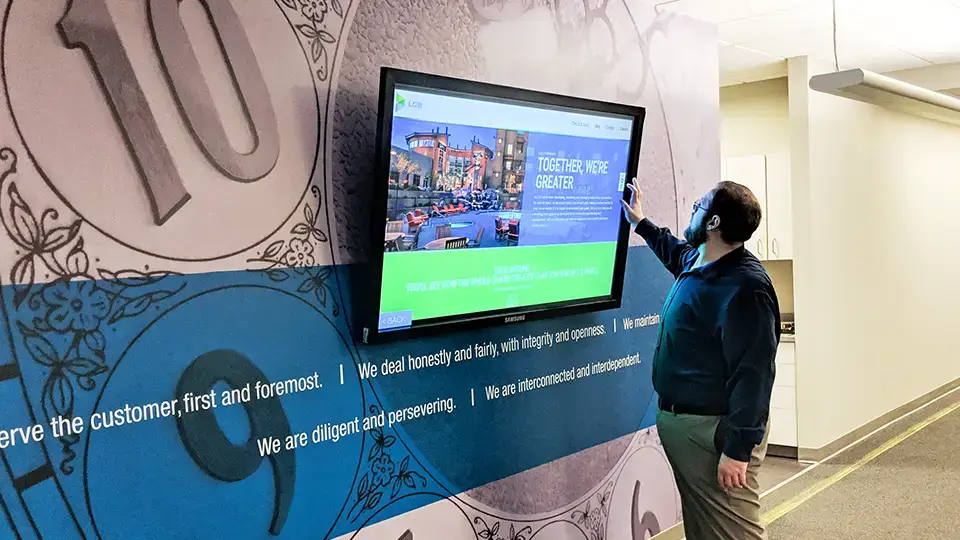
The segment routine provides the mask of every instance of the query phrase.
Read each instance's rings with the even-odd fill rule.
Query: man
[[[760,262],[744,246],[759,226],[762,209],[750,189],[732,182],[722,182],[695,203],[684,242],[645,218],[638,180],[633,179],[631,201],[623,201],[625,216],[676,280],[665,303],[653,366],[654,387],[660,398],[657,425],[663,447],[672,466],[681,498],[687,540],[758,540],[767,538],[760,517],[758,470],[766,452],[768,414],[775,371],[775,356],[780,337],[779,306],[772,283]]]

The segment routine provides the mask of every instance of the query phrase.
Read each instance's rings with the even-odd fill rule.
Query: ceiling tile
[[[721,79],[721,85],[730,84],[734,81],[739,82],[758,80],[775,77],[782,71],[785,64],[782,58],[765,54],[739,46],[721,43],[719,51],[719,59]]]
[[[838,35],[846,36],[867,33],[891,47],[908,52],[929,61],[940,62],[954,61],[960,58],[960,7],[947,0],[910,0],[909,5],[899,0],[878,0],[870,3],[856,2],[838,3]]]
[[[882,72],[921,66],[930,64],[924,60],[861,33],[856,35],[837,34],[837,55],[841,69],[862,68]],[[832,32],[826,28],[752,41],[741,45],[761,52],[786,58],[806,55],[834,64],[833,38]]]
[[[927,61],[895,48],[886,45],[855,39],[842,40],[838,39],[838,55],[841,69],[863,68],[872,71],[881,73],[891,71],[931,65]],[[832,50],[826,56],[820,56],[821,59],[833,61]]]
[[[785,58],[808,55],[817,56],[832,56],[832,34],[826,29],[796,33],[791,32],[779,35],[768,36],[760,39],[753,40],[740,44],[746,47],[772,55]]]
[[[934,64],[943,64],[952,63],[960,61],[960,49],[956,49],[952,51],[935,51],[913,50],[909,51],[914,55]]]
[[[834,60],[832,0],[677,0],[660,4],[662,8],[717,24],[721,41],[720,56],[721,75],[725,82],[754,80],[759,76],[776,76],[782,69],[782,59],[797,56],[810,56],[832,64]],[[837,38],[837,53],[842,70],[858,67],[882,72],[960,60],[960,0],[836,0]]]
[[[779,38],[793,34],[808,32],[812,30],[825,30],[831,28],[831,16],[829,0],[810,0],[804,6],[770,12],[746,18],[720,23],[718,27],[720,39],[729,43],[740,44],[763,39]]]
[[[753,50],[737,45],[721,43],[719,50],[719,55],[720,67],[722,71],[748,69],[763,66],[782,61],[780,57]]]
[[[804,3],[804,0],[675,0],[657,2],[660,9],[681,13],[690,17],[715,24],[744,18],[768,12],[791,8]]]

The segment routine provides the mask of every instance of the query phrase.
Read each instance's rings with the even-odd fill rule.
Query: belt
[[[691,406],[672,403],[660,398],[659,401],[659,409],[668,412],[675,414],[679,414],[701,416],[724,416],[728,413],[725,410],[721,411],[709,409],[708,407],[698,406]]]

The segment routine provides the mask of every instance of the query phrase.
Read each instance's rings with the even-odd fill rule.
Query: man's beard
[[[707,241],[707,234],[703,218],[697,223],[691,222],[684,232],[684,237],[687,243],[694,248],[698,248]]]

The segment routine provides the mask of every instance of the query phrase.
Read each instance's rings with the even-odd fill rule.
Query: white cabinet
[[[793,259],[792,203],[790,165],[790,159],[788,154],[775,154],[766,156],[766,200],[768,251],[770,260],[789,260]]]
[[[751,190],[764,207],[766,199],[766,157],[762,155],[731,158],[727,160],[726,171],[727,179],[745,186]],[[747,244],[747,248],[756,255],[760,260],[768,259],[767,216],[765,207],[760,226],[751,239]]]
[[[752,252],[761,260],[793,259],[792,213],[789,154],[772,154],[734,157],[726,159],[722,164],[721,173],[723,180],[729,180],[746,186],[754,193],[762,207],[762,220],[757,231],[746,246]]]
[[[776,374],[773,391],[771,397],[769,444],[787,447],[797,447],[796,380],[795,344],[791,342],[784,342],[779,345],[776,361]]]

